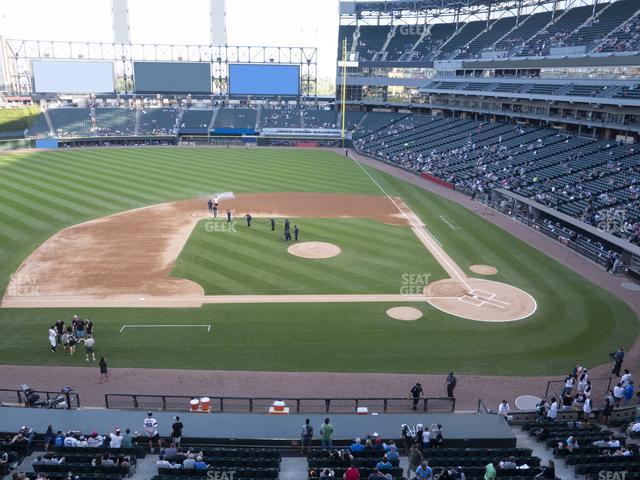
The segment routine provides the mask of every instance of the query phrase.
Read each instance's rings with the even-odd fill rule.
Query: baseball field
[[[7,154],[0,156],[0,290],[5,293],[0,314],[0,364],[85,366],[84,355],[51,354],[46,335],[51,323],[78,314],[95,322],[97,355],[106,357],[111,367],[134,367],[279,371],[446,373],[549,375],[562,374],[578,360],[591,367],[607,362],[609,352],[619,345],[630,347],[638,333],[637,318],[624,302],[458,204],[330,151],[306,149],[144,148],[107,148]],[[417,309],[422,317],[411,322],[392,318],[386,311],[396,306]],[[299,241],[284,241],[283,219],[299,227]],[[206,199],[221,192],[219,218],[210,218]],[[232,221],[227,223],[226,210],[232,211]],[[250,228],[245,214],[253,215]]]

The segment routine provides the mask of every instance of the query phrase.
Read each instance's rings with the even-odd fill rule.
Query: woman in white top
[[[49,329],[48,333],[48,337],[51,347],[51,351],[55,353],[57,352],[57,332],[55,326],[51,326]]]

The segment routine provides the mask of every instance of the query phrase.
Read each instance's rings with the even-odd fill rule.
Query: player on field
[[[48,337],[51,347],[51,351],[55,353],[57,353],[57,331],[55,325],[51,326],[48,332]]]

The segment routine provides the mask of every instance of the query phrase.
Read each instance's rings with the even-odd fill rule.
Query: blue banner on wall
[[[39,149],[57,149],[58,147],[58,140],[56,139],[36,139],[35,143],[35,147]]]

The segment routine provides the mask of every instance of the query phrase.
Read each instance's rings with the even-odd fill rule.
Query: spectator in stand
[[[178,453],[178,449],[175,443],[171,443],[169,447],[165,449],[164,453],[164,457],[169,460],[173,460],[177,457]]]
[[[513,470],[517,469],[517,464],[514,456],[510,456],[509,458],[503,461],[499,462],[498,466],[499,466],[500,469],[505,470]]]
[[[121,448],[122,446],[123,436],[122,436],[120,428],[116,428],[113,432],[109,434],[110,440],[109,447],[112,448]]]
[[[491,462],[485,466],[485,469],[484,480],[495,480],[497,474],[495,466],[496,465],[492,462]]]
[[[553,480],[556,478],[555,471],[555,464],[554,462],[551,458],[548,462],[548,466],[544,467],[542,467],[542,471],[534,478],[541,478]]]
[[[87,443],[88,447],[97,448],[102,446],[103,444],[103,437],[99,435],[96,431],[92,431],[87,441]]]
[[[416,444],[413,444],[410,449],[408,456],[409,471],[407,477],[411,478],[412,474],[415,473],[416,469],[422,464],[423,460],[423,456]]]
[[[620,406],[620,402],[621,403],[624,396],[624,388],[622,387],[622,383],[618,383],[613,389],[614,406]]]
[[[551,402],[549,408],[547,412],[547,419],[554,422],[557,416],[559,406],[556,398],[552,396]]]
[[[54,444],[55,436],[52,427],[52,425],[48,425],[47,429],[44,435],[44,446],[45,452],[49,450],[52,446]]]
[[[626,405],[633,399],[634,393],[634,386],[633,381],[629,381],[629,383],[624,387],[623,398],[624,405]]]
[[[362,445],[361,440],[360,438],[356,438],[353,444],[351,445],[350,450],[353,453],[360,453],[364,451],[365,449],[364,445]]]
[[[428,466],[428,461],[424,460],[422,463],[416,470],[416,475],[417,479],[422,480],[431,480],[433,477],[433,471],[429,465]]]
[[[198,470],[205,470],[210,466],[203,461],[203,457],[200,455],[199,454],[196,458],[195,469]]]
[[[195,455],[190,453],[187,457],[183,462],[182,465],[184,469],[195,469],[196,462],[195,457]]]
[[[151,452],[153,453],[153,443],[155,440],[158,444],[159,449],[162,449],[162,440],[159,434],[158,429],[158,423],[154,417],[152,412],[147,412],[147,416],[143,422],[143,427],[149,443],[149,447]]]
[[[322,438],[322,448],[326,450],[331,450],[334,432],[334,428],[330,422],[330,418],[325,418],[324,423],[320,430],[320,434]]]
[[[345,472],[343,476],[343,480],[360,480],[360,473],[357,467],[353,464],[351,464],[351,465]]]
[[[301,433],[301,454],[303,455],[308,454],[310,445],[312,441],[313,435],[313,428],[310,423],[310,419],[308,417],[305,421],[305,425],[303,425]]]
[[[171,435],[173,443],[179,448],[181,443],[182,433],[184,426],[181,421],[179,416],[174,416],[174,422],[172,425],[172,430]]]
[[[613,394],[613,393],[610,389],[604,399],[604,407],[602,411],[602,423],[607,425],[612,411],[615,404],[615,400]]]
[[[127,428],[125,430],[125,434],[123,435],[122,444],[122,448],[132,448],[133,444],[133,434],[132,436],[130,430],[131,429]]]
[[[103,455],[102,465],[106,467],[116,466],[115,465],[115,463],[111,457],[111,456],[110,452],[105,452]]]
[[[393,467],[392,463],[389,461],[387,456],[385,455],[380,462],[377,463],[376,468],[380,471],[390,471]]]

